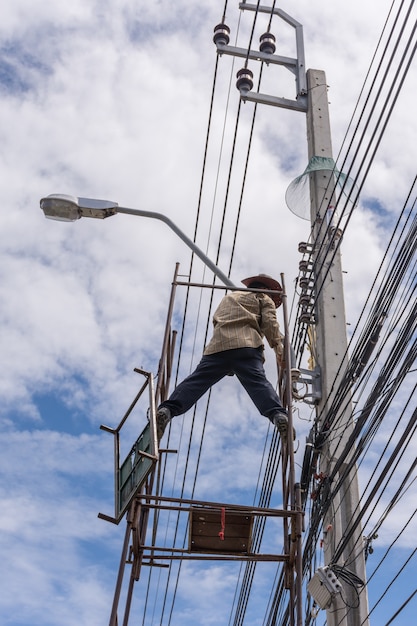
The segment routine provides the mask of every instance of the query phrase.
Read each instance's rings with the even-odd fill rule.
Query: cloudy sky
[[[216,57],[212,28],[222,20],[224,4],[218,0],[139,3],[132,0],[107,1],[9,0],[2,9],[0,73],[2,227],[1,250],[1,348],[0,415],[3,443],[1,462],[1,622],[11,626],[101,626],[108,621],[124,530],[96,518],[98,512],[113,514],[112,437],[98,429],[101,423],[116,427],[143,382],[134,367],[156,373],[175,262],[187,281],[191,251],[163,223],[122,214],[103,221],[84,219],[70,225],[45,219],[38,200],[52,192],[112,200],[123,206],[165,213],[192,239],[199,205],[201,210],[196,244],[228,273],[253,104],[243,104],[222,241],[217,253],[239,95],[233,83],[243,59],[220,58],[204,184],[200,187]],[[231,273],[234,283],[253,273],[284,274],[291,303],[300,259],[298,243],[309,238],[309,223],[290,212],[285,204],[285,189],[307,166],[305,114],[259,106]],[[354,325],[386,248],[388,228],[397,218],[415,174],[417,121],[411,109],[417,83],[415,73],[407,76],[343,243],[347,321]],[[303,24],[307,68],[324,69],[328,84],[334,155],[342,153],[353,131],[349,125],[391,5],[391,0],[339,3],[329,0],[284,0],[278,5]],[[213,394],[198,485],[198,498],[224,500],[252,494],[268,428],[232,380],[225,380]],[[230,569],[203,570],[200,595],[187,604],[194,588],[192,567],[184,567],[178,612],[172,615],[171,624],[226,624],[235,575]],[[179,377],[189,372],[201,356],[210,297],[195,289],[190,297]],[[226,13],[232,41],[246,46],[253,18],[229,0]],[[266,84],[274,96],[295,97],[292,75],[283,68],[270,69]],[[293,30],[280,21],[276,26],[277,54],[295,56]],[[181,448],[181,432],[190,433],[192,415],[172,426],[179,450],[176,471],[183,476],[187,448]],[[127,450],[146,422],[146,405],[133,416],[122,445]],[[179,287],[174,312],[174,326],[181,331],[186,290]],[[312,411],[305,407],[297,411],[299,434],[308,433]],[[195,260],[191,280],[210,283],[213,275]],[[196,439],[202,428],[202,419],[195,424]],[[147,623],[159,623],[159,610]],[[272,378],[274,370],[270,360],[266,365]],[[210,615],[214,597],[219,608]],[[267,30],[266,16],[258,29]]]

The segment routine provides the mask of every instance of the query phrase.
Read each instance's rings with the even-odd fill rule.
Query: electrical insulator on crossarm
[[[276,39],[272,33],[266,32],[260,36],[260,48],[259,46],[260,51],[266,54],[270,54],[271,55],[275,53],[276,47],[275,43]]]
[[[253,87],[253,72],[247,68],[243,68],[237,72],[237,79],[236,86],[239,90],[242,96],[245,96]]]
[[[213,40],[216,45],[225,46],[229,44],[230,38],[230,28],[226,24],[222,23],[214,26],[214,33]]]

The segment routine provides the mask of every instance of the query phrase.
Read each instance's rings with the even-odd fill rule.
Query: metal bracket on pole
[[[251,93],[253,83],[249,80],[239,80],[237,85],[243,101],[250,101],[260,104],[265,104],[293,110],[306,113],[308,105],[307,100],[307,82],[305,64],[303,32],[302,24],[280,9],[257,5],[241,2],[238,7],[242,10],[246,10],[272,14],[280,18],[295,29],[297,58],[283,56],[274,54],[275,45],[269,50],[261,46],[261,50],[251,50],[229,45],[229,35],[230,29],[222,23],[220,30],[216,33],[214,40],[219,56],[224,54],[244,58],[246,63],[248,59],[258,61],[267,65],[273,64],[283,66],[295,75],[296,85],[296,96],[295,100],[258,93]],[[252,72],[245,69],[251,77]]]
[[[281,97],[277,97],[261,93],[252,93],[251,91],[241,90],[241,98],[244,102],[249,101],[255,102],[259,104],[265,104],[298,111],[303,112],[307,112],[307,100],[305,87],[299,86],[305,82],[305,72],[300,72],[298,59],[265,53],[260,51],[247,50],[233,46],[221,44],[216,42],[217,50],[220,55],[224,54],[253,60],[270,64],[280,65],[286,68],[296,76],[297,90],[297,99],[293,100]]]
[[[281,9],[273,8],[272,13],[280,18],[295,29],[296,42],[297,58],[295,59],[296,65],[297,97],[307,95],[307,85],[305,65],[304,43],[303,32],[303,28],[302,24],[293,18]],[[239,5],[240,10],[248,10],[271,14],[271,8],[266,6],[251,4],[242,1]]]
[[[299,368],[296,370],[291,370],[292,376],[293,392],[293,396],[296,400],[300,400],[311,405],[317,405],[320,401],[322,397],[322,389],[321,372],[320,368],[317,364],[314,369],[310,370]],[[304,384],[307,387],[306,393],[302,394],[297,388],[298,383]],[[307,392],[309,386],[311,389],[311,393]]]
[[[301,112],[307,112],[307,100],[305,96],[301,97],[297,100],[293,100],[281,97],[271,96],[267,94],[257,93],[253,93],[249,91],[245,94],[241,93],[241,98],[244,102],[249,101],[259,104],[263,104],[270,105]]]

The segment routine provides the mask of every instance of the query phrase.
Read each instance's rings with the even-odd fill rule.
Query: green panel
[[[140,454],[141,451],[152,454],[150,425],[148,424],[139,436],[120,468],[119,475],[119,486],[118,501],[119,509],[116,513],[117,518],[125,511],[134,495],[146,480],[154,464],[154,460],[145,457]]]

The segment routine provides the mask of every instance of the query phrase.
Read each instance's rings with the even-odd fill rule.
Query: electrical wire
[[[383,338],[384,345],[388,343],[389,336],[375,335],[377,329],[382,330],[380,310],[383,303],[384,314],[397,305],[397,321],[407,317],[407,307],[402,307],[393,299],[403,285],[415,251],[407,255],[405,248],[411,242],[413,236],[411,231],[408,239],[404,235],[402,248],[392,254],[392,269],[385,279],[387,295],[379,291],[379,308],[371,311],[356,346],[353,362],[356,367],[349,370],[349,377],[332,390],[333,404],[328,405],[329,413],[336,413],[343,405],[345,392],[354,385],[359,389],[377,366],[379,356],[378,347],[376,357],[374,351]],[[389,367],[382,368],[379,378],[356,422],[354,440],[363,431],[362,437],[359,441],[357,460],[376,435],[381,424],[377,411],[385,415],[407,374],[414,352],[410,351],[408,361],[404,348],[410,340],[413,329],[410,323],[400,334],[397,349],[389,363]],[[412,37],[410,37],[407,50],[395,70],[396,75],[388,89],[390,93],[382,104],[382,110],[367,145],[355,178],[356,183],[363,170],[361,188],[362,189],[404,82],[415,51],[412,47]],[[305,536],[303,569],[306,574],[313,571],[317,556],[316,549],[322,529],[324,507],[322,497],[311,504],[310,525]],[[264,625],[289,624],[289,612],[282,570],[275,578],[271,592],[271,601],[268,614],[264,620]],[[247,610],[255,573],[255,566],[249,562],[240,581],[240,593],[235,593],[237,600],[234,612],[234,626],[243,624]],[[259,506],[268,506],[278,469],[277,441],[270,448],[259,499]],[[188,472],[193,474],[191,493],[195,492],[210,400],[210,394],[206,404],[202,438],[198,450],[195,468],[189,466],[194,425],[195,411],[187,449],[186,462],[180,492],[184,494]],[[229,277],[232,270],[252,141],[255,126],[256,110],[255,105],[247,151],[229,266]],[[222,219],[219,233],[216,260],[220,258],[223,241],[223,236],[234,162],[234,153],[239,124],[239,113],[238,109],[224,202]],[[217,57],[212,93],[194,235],[195,241],[198,231],[204,182],[206,173],[207,153],[211,128],[211,120],[217,72]],[[353,164],[359,156],[359,149],[366,140],[366,133],[376,112],[375,107],[371,108],[368,119],[359,142],[357,136],[370,97],[367,98],[344,162],[356,147]],[[179,372],[185,334],[188,330],[189,289],[187,289],[177,366],[177,377]],[[382,480],[387,479],[387,485],[393,477],[388,473],[404,444],[404,438],[384,467]],[[385,517],[381,519],[381,525],[395,506],[407,485],[404,479],[387,508]],[[179,584],[181,568],[181,563],[177,572],[169,610],[169,624],[173,618],[176,595]],[[256,547],[260,547],[265,525],[259,522],[255,525],[254,540]],[[301,359],[305,344],[300,333],[296,333],[297,358]],[[374,101],[380,103],[383,88],[386,84],[388,71],[387,67]],[[369,493],[364,509],[370,508],[382,481]],[[168,590],[172,573],[170,566],[163,603],[162,618],[168,603]],[[247,64],[259,6],[259,0],[253,21],[246,60]],[[342,553],[350,538],[346,536],[339,545],[334,546],[336,556]],[[335,484],[330,492],[326,483],[322,485],[327,494],[333,495],[341,487],[334,474]],[[376,79],[382,68],[382,60],[388,52],[389,38],[371,89],[376,88]],[[212,290],[206,326],[206,338],[209,327],[213,297]],[[411,307],[412,279],[408,276],[408,287],[410,294],[407,306]],[[331,416],[325,427],[329,432],[332,425]],[[389,387],[383,398],[379,397],[381,389],[385,389]],[[389,67],[393,66],[395,55],[393,50]],[[332,254],[331,240],[328,245],[327,255]],[[176,526],[175,538],[180,527],[178,515]],[[193,256],[189,271],[190,277],[193,270]],[[414,467],[410,467],[407,477],[411,477]],[[341,423],[336,428],[343,430],[345,424]],[[226,1],[223,13],[223,22],[226,14]],[[271,25],[272,15],[271,10],[268,31]],[[402,30],[396,45],[402,40]],[[316,272],[322,272],[322,267],[316,268]],[[342,473],[340,481],[347,477]],[[369,366],[371,355],[374,360]],[[149,582],[147,595],[151,586]]]
[[[416,49],[416,44],[412,45],[416,27],[414,22],[414,27],[408,41],[398,68],[394,72],[393,83],[387,91],[388,95],[384,104],[380,106],[381,112],[376,122],[363,156],[353,180],[352,187],[342,209],[337,227],[347,211],[348,204],[351,200],[352,191],[356,187],[355,196],[352,201],[354,208],[372,163],[402,87]],[[410,3],[407,13],[393,46],[393,50],[387,62],[378,87],[376,95],[371,99],[371,93],[377,85],[377,79],[384,68],[383,62],[389,51],[389,46],[394,34],[404,2],[401,2],[390,32],[367,97],[363,106],[349,145],[340,167],[341,172],[349,159],[351,161],[346,180],[352,172],[355,162],[359,157],[360,149],[367,136],[367,132],[376,111],[387,79],[404,32],[406,23],[411,14],[414,2]],[[328,241],[327,236],[329,227],[323,219],[316,235],[317,239],[311,243],[312,247],[317,247],[316,258],[322,259],[320,268],[315,261],[310,273],[311,280],[315,284],[314,276],[319,273],[323,276],[321,285],[315,285],[316,297],[319,295],[329,270],[323,272],[323,263],[328,261],[328,268],[331,268],[331,259],[326,258],[331,251],[331,240],[328,244],[327,254],[323,250],[324,243]],[[365,168],[365,160],[370,151],[372,141],[375,139],[377,129],[382,123],[381,132]],[[399,76],[399,67],[406,64],[405,70],[396,93],[394,96],[394,86]],[[365,116],[368,103],[371,110],[367,113],[368,117],[358,138],[360,126]],[[305,345],[305,333],[304,338],[298,342],[293,340],[294,344],[301,348]],[[342,192],[336,201],[335,210],[340,209],[339,205],[342,197]],[[410,57],[407,64],[405,55],[411,48]],[[361,171],[365,169],[360,184],[357,185]],[[348,223],[351,217],[353,208],[347,214]],[[323,207],[318,207],[319,215],[323,213]],[[326,227],[326,232],[322,233],[322,227]],[[392,99],[392,104],[388,106],[390,99]],[[336,253],[336,245],[332,256]],[[349,154],[354,149],[354,155]],[[340,153],[337,162],[341,158]],[[368,71],[367,78],[371,72]],[[386,21],[384,31],[387,25]]]

